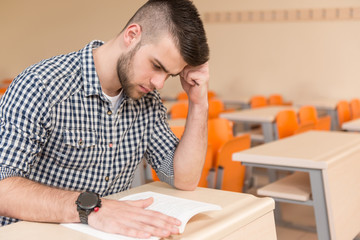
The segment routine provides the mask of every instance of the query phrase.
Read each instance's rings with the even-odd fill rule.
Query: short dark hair
[[[193,3],[189,0],[149,0],[140,8],[136,12],[133,17],[129,20],[124,29],[132,23],[136,23],[141,26],[143,35],[142,40],[142,45],[146,42],[156,41],[161,36],[166,33],[170,33],[184,60],[189,66],[197,66],[209,61],[209,49],[205,32],[199,13]]]

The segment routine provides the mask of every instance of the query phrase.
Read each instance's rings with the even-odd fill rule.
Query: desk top
[[[249,105],[251,97],[249,96],[245,96],[241,95],[243,96],[220,96],[220,99],[226,104],[234,104],[245,105]]]
[[[360,119],[356,119],[354,120],[353,120],[346,122],[342,124],[342,128],[343,130],[352,131],[360,131]]]
[[[274,122],[277,114],[279,111],[290,109],[297,110],[297,109],[291,106],[268,106],[266,107],[256,108],[252,109],[248,109],[225,113],[220,114],[220,117],[228,119],[232,121],[245,121],[257,123],[266,122]]]
[[[330,110],[335,110],[338,102],[339,102],[339,100],[333,99],[321,99],[316,98],[312,99],[302,99],[294,101],[294,105],[297,106],[312,105],[319,109]]]
[[[170,239],[179,239],[183,238],[190,239],[213,239],[220,238],[227,235],[257,219],[268,213],[273,211],[274,207],[274,201],[270,198],[258,198],[250,194],[238,193],[206,188],[198,188],[194,191],[182,191],[175,189],[164,183],[158,182],[151,182],[153,183],[143,185],[111,196],[108,198],[118,199],[127,195],[147,191],[151,191],[178,197],[217,204],[224,208],[220,211],[214,211],[197,214],[187,223],[184,233],[180,235],[175,235]],[[58,240],[69,239],[94,240],[95,238],[67,228],[58,224],[35,223],[22,221],[0,228],[0,239],[25,239],[29,240],[34,239],[38,240],[47,239]]]
[[[350,153],[360,146],[360,135],[356,133],[339,132],[331,131],[311,131],[296,135],[273,142],[262,145],[243,151],[233,154],[233,160],[250,163],[285,166],[306,168],[323,169],[327,168],[333,163],[343,156]]]

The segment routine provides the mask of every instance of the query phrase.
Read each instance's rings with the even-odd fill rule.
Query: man
[[[153,236],[165,237],[178,232],[179,220],[145,209],[154,199],[135,201],[115,201],[97,197],[96,193],[103,197],[129,188],[136,168],[144,156],[157,173],[160,179],[182,190],[192,190],[196,187],[200,177],[207,146],[207,121],[208,61],[209,51],[203,26],[196,9],[189,0],[150,0],[136,12],[119,35],[107,42],[93,41],[80,51],[45,60],[28,68],[15,79],[0,102],[0,216],[1,225],[5,225],[20,220],[45,222],[82,222],[104,231],[142,238]],[[189,97],[189,110],[184,134],[180,142],[172,133],[166,122],[166,111],[156,90],[162,88],[167,77],[180,75],[181,84]]]

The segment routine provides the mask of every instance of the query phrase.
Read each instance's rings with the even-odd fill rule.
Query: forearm
[[[77,212],[75,202],[79,194],[79,192],[66,191],[50,187],[19,177],[10,177],[0,181],[0,215],[19,219],[23,220],[45,222],[55,222],[59,223],[68,222],[79,222],[79,216]]]
[[[184,133],[174,155],[174,181],[175,187],[185,190],[191,190],[195,189],[200,178],[206,155],[207,145],[207,131],[208,109],[207,101],[205,104],[189,104],[189,110]]]

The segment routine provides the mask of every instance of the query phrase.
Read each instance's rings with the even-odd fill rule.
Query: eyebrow
[[[173,77],[174,77],[180,74],[180,72],[176,74],[173,74],[169,73],[169,72],[158,59],[155,58],[154,60],[160,67],[163,71]]]

